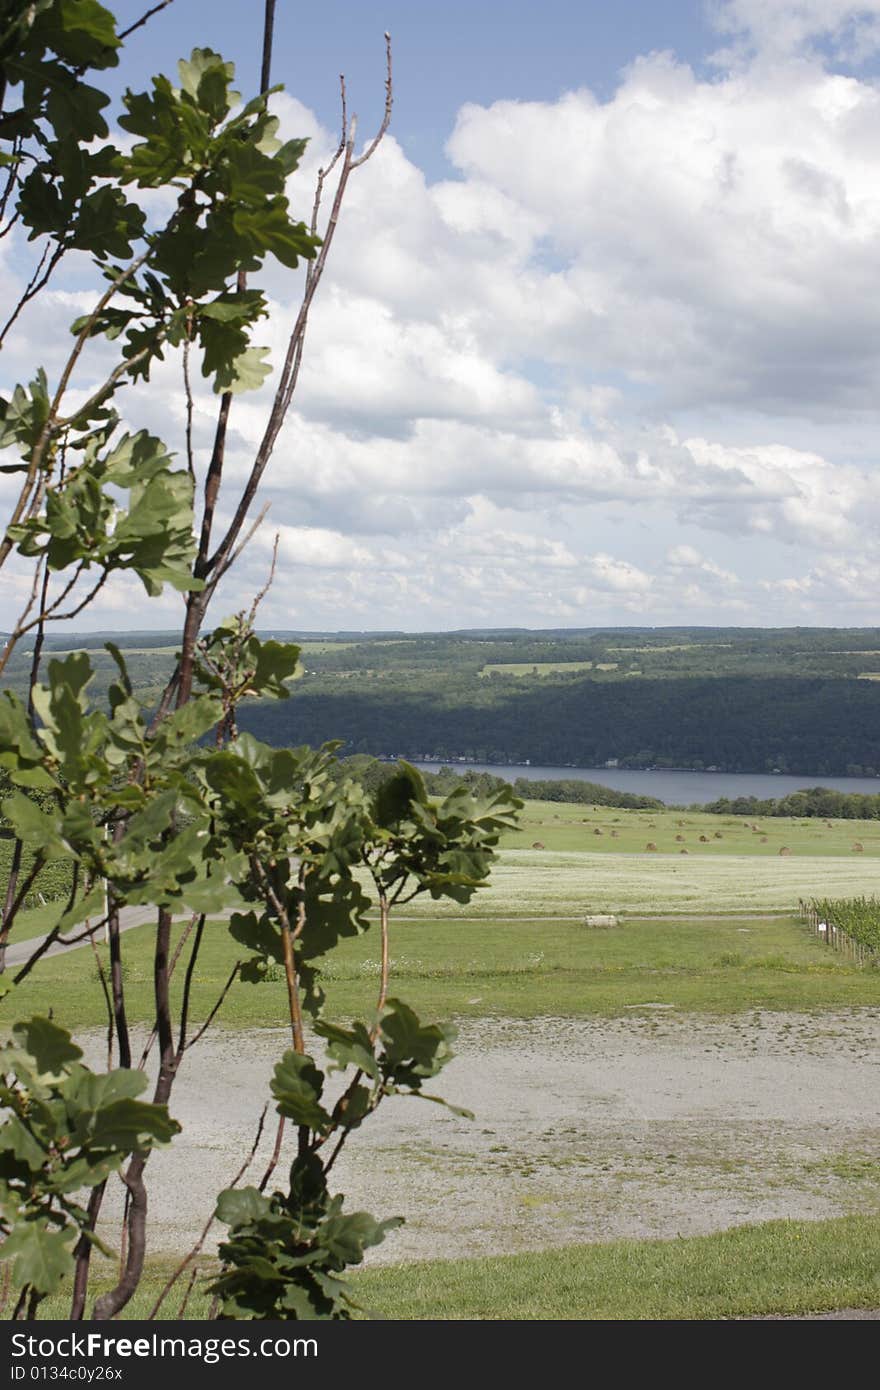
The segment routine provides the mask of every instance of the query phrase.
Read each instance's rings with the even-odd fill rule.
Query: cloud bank
[[[432,185],[391,137],[352,182],[327,278],[314,308],[300,388],[269,475],[270,515],[221,599],[225,610],[242,604],[264,576],[274,529],[280,533],[280,578],[266,601],[266,619],[281,626],[402,628],[616,623],[876,623],[877,403],[880,398],[880,167],[876,138],[880,93],[873,78],[839,70],[880,53],[880,3],[851,5],[841,0],[731,0],[713,11],[721,47],[707,77],[664,52],[637,56],[607,102],[585,89],[561,93],[556,101],[465,105],[448,140],[452,177]],[[7,378],[60,359],[58,316],[73,317],[86,293],[82,278],[48,295],[23,321],[18,348],[4,362]],[[137,399],[137,420],[180,438],[179,367],[169,364]],[[312,136],[307,165],[290,187],[305,212],[312,173],[333,143],[307,110],[283,95],[277,107],[287,133]],[[235,403],[229,468],[241,477],[261,431],[265,398],[257,394]],[[272,273],[273,320],[266,339],[278,361],[296,305],[296,284]],[[213,402],[198,398],[196,446],[210,448]],[[16,249],[0,244],[5,276],[22,275]]]

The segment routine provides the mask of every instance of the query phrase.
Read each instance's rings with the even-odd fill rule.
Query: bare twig
[[[183,375],[186,404],[186,428],[185,433],[187,466],[190,477],[195,484],[195,469],[193,451],[193,422],[194,402],[189,369],[191,345],[189,338],[184,340],[182,358]]]
[[[242,963],[239,959],[235,964],[228,978],[218,999],[202,1025],[186,1044],[186,1050],[192,1047],[199,1041],[218,1013],[240,969]]]
[[[238,507],[223,539],[206,566],[208,572],[221,565],[233,547],[249,510],[291,404],[298,379],[310,308],[322,276],[334,237],[349,176],[354,168],[360,167],[374,154],[388,127],[393,99],[390,37],[386,35],[387,72],[385,114],[376,136],[360,158],[354,159],[355,121],[344,121],[344,142],[336,157],[342,157],[342,165],[321,247],[315,259],[308,263],[304,296],[289,341],[287,352],[267,425]],[[316,229],[323,175],[319,175],[319,189],[313,214],[312,231]]]
[[[28,629],[26,622],[27,617],[37,599],[37,594],[40,588],[43,575],[43,567],[46,562],[44,557],[40,557],[36,566],[30,595],[15,627],[6,640],[0,660],[0,674],[2,674],[16,644]]]
[[[206,607],[220,581],[230,568],[234,565],[261,525],[270,509],[271,503],[267,501],[263,506],[242,540],[225,562],[222,569],[216,571],[206,585],[202,595]],[[260,598],[264,596],[272,581],[271,579],[261,592]],[[276,533],[274,551],[276,554],[279,538]],[[275,554],[273,554],[272,570],[274,575],[275,559]]]
[[[379,128],[372,141],[361,156],[352,163],[352,169],[356,169],[368,161],[374,153],[389,127],[391,119],[393,103],[393,84],[391,35],[387,31],[384,35],[386,50],[386,79],[385,86],[386,94],[383,118]]]
[[[119,42],[123,41],[139,28],[146,24],[155,14],[168,7],[174,0],[158,0],[160,1],[147,11],[136,21],[117,35]]]
[[[177,1319],[178,1321],[183,1319],[193,1288],[199,1273],[197,1264],[191,1271],[184,1295],[177,1313]]]
[[[257,1188],[260,1192],[264,1191],[279,1161],[286,1124],[285,1118],[282,1114],[279,1119],[273,1151],[268,1165]]]
[[[389,973],[389,904],[387,895],[383,890],[380,894],[381,948],[381,964],[380,987],[377,1005],[377,1016],[381,1014],[386,1002],[387,996]],[[378,1016],[372,1035],[373,1041],[378,1034],[379,1026]]]
[[[270,81],[276,0],[265,0],[262,59],[261,64],[261,93],[266,93],[270,85]]]
[[[70,1320],[81,1320],[84,1316],[85,1302],[87,1293],[92,1242],[88,1235],[94,1231],[106,1187],[106,1179],[93,1188],[88,1203],[86,1224],[75,1248],[75,1263],[74,1280],[70,1315]]]
[[[43,270],[51,249],[51,242],[47,241],[37,265],[28,284],[0,332],[0,348],[2,346],[7,334],[28,302],[45,287],[66,249],[63,242],[57,244],[48,266],[43,274]]]
[[[200,948],[205,924],[205,913],[199,914],[195,937],[186,970],[181,1010],[177,1052],[177,1059],[178,1065],[186,1047],[186,1034],[193,974]]]
[[[13,141],[11,156],[11,161],[7,168],[6,179],[2,195],[0,195],[0,223],[5,216],[7,206],[13,190],[18,182],[18,174],[22,157],[22,140],[20,136]],[[20,214],[18,209],[6,226],[0,229],[0,238],[6,235],[11,229]]]
[[[119,905],[112,893],[108,893],[108,916],[107,927],[110,955],[110,971],[113,1008],[120,1062],[121,1067],[131,1068],[131,1047],[125,1003],[125,997],[120,938]],[[118,841],[124,831],[121,825],[114,828],[114,841]]]
[[[107,1049],[107,1068],[108,1072],[112,1069],[113,1057],[114,1019],[112,1002],[108,983],[101,958],[94,939],[94,935],[89,933],[89,942],[93,953],[97,971],[103,993],[108,1014]]]
[[[199,914],[194,913],[181,934],[170,963],[169,970],[169,981],[173,976],[178,962],[187,941],[199,918]],[[151,1050],[157,1036],[158,1028],[155,1021],[146,1043],[138,1067],[142,1071],[146,1065]]]
[[[378,132],[363,155],[355,160],[356,119],[348,120],[344,78],[340,78],[342,99],[342,137],[328,169],[319,171],[310,231],[316,234],[325,178],[341,159],[342,165],[320,251],[307,265],[303,298],[289,341],[267,424],[248,477],[229,525],[212,554],[210,549],[215,510],[223,468],[231,398],[225,393],[221,400],[212,455],[204,484],[204,505],[198,553],[193,566],[194,578],[208,582],[203,590],[189,593],[179,662],[163,693],[153,725],[163,719],[173,704],[182,705],[189,697],[192,687],[197,636],[218,581],[240,552],[239,538],[292,401],[299,377],[309,313],[332,245],[350,172],[371,157],[387,130],[393,101],[390,38],[386,33],[386,58],[387,66],[385,111]],[[265,61],[267,52],[271,55],[271,37],[264,45],[263,90],[267,90],[269,74]],[[275,7],[266,3],[267,22]],[[246,278],[239,276],[239,288],[243,287]]]

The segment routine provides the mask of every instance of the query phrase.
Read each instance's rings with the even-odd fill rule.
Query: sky
[[[288,186],[293,205],[306,217],[316,169],[335,143],[341,70],[364,138],[381,118],[385,29],[393,35],[395,104],[391,130],[374,158],[354,176],[310,325],[300,386],[266,481],[267,518],[215,600],[215,618],[244,606],[266,578],[274,535],[280,535],[278,573],[262,609],[264,625],[314,630],[643,625],[878,625],[880,374],[880,0],[652,0],[414,4],[409,0],[326,0],[319,8],[279,0],[273,79],[286,87],[274,102],[285,136],[309,136],[307,158]],[[140,86],[199,43],[237,60],[239,85],[248,94],[257,81],[262,7],[177,0],[133,38],[116,86]],[[57,327],[92,301],[88,268],[74,265],[26,315],[0,363],[6,390],[42,361],[57,372],[65,342]],[[81,627],[163,628],[178,620],[179,596],[149,602],[133,580],[111,585]],[[179,449],[183,426],[179,363],[170,362],[126,402],[127,423],[148,426]],[[232,417],[228,479],[244,478],[266,411],[266,391],[237,398]],[[260,339],[278,362],[298,306],[298,277],[274,268],[266,277],[274,312]],[[26,245],[0,242],[0,271],[8,288],[26,273]],[[203,459],[210,447],[216,402],[205,392],[196,401],[196,443]],[[0,572],[0,606],[11,615],[26,590],[23,570]],[[123,22],[141,14],[141,1],[116,5]]]

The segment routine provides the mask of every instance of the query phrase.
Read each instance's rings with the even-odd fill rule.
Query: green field
[[[502,851],[488,886],[477,895],[467,910],[469,915],[496,919],[502,916],[519,918],[609,912],[632,914],[697,914],[705,917],[735,913],[790,912],[802,897],[843,897],[880,892],[880,861],[860,856],[858,861],[825,856],[780,858],[768,857],[599,854],[527,849]],[[419,902],[411,909],[427,915],[461,916],[462,909],[453,904]]]
[[[680,855],[685,848],[688,856],[780,857],[780,849],[789,849],[792,858],[836,857],[848,861],[856,882],[861,875],[860,860],[873,856],[880,858],[880,821],[863,820],[767,817],[762,819],[680,810],[641,811],[554,802],[527,801],[524,806],[518,831],[507,833],[501,843],[508,849],[527,849],[537,841],[550,851],[574,851],[583,853]],[[870,868],[867,881],[875,882]],[[656,850],[648,851],[648,844],[656,845]]]
[[[719,1234],[667,1241],[617,1241],[489,1258],[425,1262],[368,1269],[354,1276],[353,1291],[366,1314],[392,1320],[559,1320],[698,1320],[815,1312],[839,1308],[875,1308],[880,1302],[880,1271],[876,1255],[880,1239],[880,1216],[852,1216],[817,1222],[782,1221],[736,1228]],[[169,1260],[149,1260],[139,1292],[121,1315],[123,1319],[147,1318],[174,1266]],[[188,1318],[206,1318],[210,1301],[203,1287],[215,1266],[206,1260],[185,1311]],[[188,1280],[185,1274],[162,1306],[160,1318],[177,1318]],[[41,1310],[43,1317],[65,1319],[70,1297],[48,1299]],[[111,1285],[103,1260],[95,1256],[95,1296]]]
[[[819,942],[795,916],[722,920],[628,920],[611,931],[585,928],[579,920],[456,919],[427,916],[395,923],[391,947],[394,988],[427,1017],[618,1016],[658,1002],[685,1011],[726,1014],[756,1009],[813,1010],[880,1005],[880,971],[844,960]],[[82,950],[41,961],[7,1004],[7,1014],[54,1013],[55,1020],[71,1028],[102,1025],[106,1018],[92,951]],[[374,1006],[379,967],[377,934],[373,931],[342,944],[325,965],[324,980],[332,1016],[369,1015]],[[257,985],[235,982],[217,1019],[226,1028],[282,1027],[288,1019],[286,993],[280,970],[273,979]],[[207,1015],[241,952],[220,921],[206,932],[192,1005],[195,1022]],[[125,934],[126,1005],[133,1023],[152,1020],[152,929],[144,925]],[[175,975],[173,995],[179,1000],[183,967]]]
[[[880,971],[844,961],[813,938],[795,914],[799,898],[880,894],[880,822],[766,821],[767,842],[743,819],[686,813],[621,811],[532,802],[525,805],[522,830],[510,834],[489,882],[466,906],[420,898],[393,925],[394,978],[405,998],[430,1016],[614,1015],[654,1000],[685,1010],[726,1013],[756,1008],[810,1010],[880,1003]],[[43,961],[17,992],[15,1013],[48,1012],[72,1027],[103,1024],[104,1008],[91,951],[84,950]],[[331,1006],[346,1016],[370,1011],[379,949],[372,931],[343,943],[324,964]],[[218,1019],[226,1027],[279,1027],[286,1019],[286,995],[281,978],[255,985],[235,983]],[[207,932],[193,1002],[196,1016],[209,1010],[241,952],[220,921]],[[151,928],[147,925],[125,933],[127,1000],[132,1020],[146,1022],[152,1011]],[[586,914],[621,914],[623,926],[606,932],[583,927]],[[46,912],[24,916],[13,939],[23,939],[46,928]],[[843,853],[858,834],[863,853]],[[784,858],[773,849],[781,840],[793,851]],[[684,837],[689,856],[677,852],[676,834]],[[644,851],[647,835],[653,836],[659,852]]]
[[[526,662],[510,663],[494,663],[486,664],[480,672],[480,676],[487,676],[494,673],[518,676],[539,675],[580,670],[592,670],[594,662],[590,661],[560,661],[531,663]],[[604,665],[597,669],[614,669],[609,665]]]

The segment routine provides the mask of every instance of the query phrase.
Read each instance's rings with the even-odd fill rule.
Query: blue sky
[[[395,104],[391,133],[374,159],[351,182],[327,276],[312,315],[303,378],[265,486],[271,514],[217,602],[222,611],[241,606],[264,580],[274,533],[280,534],[280,576],[266,602],[267,621],[293,627],[402,629],[613,624],[877,625],[880,284],[880,0],[742,0],[591,3],[415,3],[331,0],[313,9],[279,0],[273,76],[286,87],[276,106],[285,135],[309,135],[308,158],[289,186],[292,202],[306,214],[315,172],[336,138],[340,70],[365,134],[381,114],[384,29],[394,38]],[[118,78],[138,85],[199,43],[235,58],[244,92],[256,82],[263,6],[177,0],[134,39]],[[88,266],[75,267],[23,318],[2,366],[9,383],[62,351],[56,325],[90,302]],[[169,362],[150,389],[132,393],[128,416],[181,447],[180,363]],[[123,583],[103,595],[92,625],[158,626],[176,621],[180,600],[171,594],[148,612],[136,589]],[[229,481],[245,475],[266,407],[265,392],[235,402]],[[274,312],[264,340],[278,360],[297,307],[298,281],[272,269],[267,281]],[[28,247],[10,237],[0,244],[1,268],[11,281],[26,274]],[[195,437],[202,461],[211,447],[214,401],[198,398]],[[4,570],[0,602],[17,603],[26,579]],[[123,23],[142,13],[140,0],[119,7]]]
[[[563,91],[586,85],[605,97],[613,91],[619,71],[637,55],[657,49],[673,49],[684,59],[698,65],[719,45],[701,0],[545,0],[539,5],[521,0],[472,1],[390,0],[326,0],[315,6],[279,0],[276,11],[275,72],[289,90],[331,127],[336,120],[338,74],[344,71],[356,110],[366,123],[381,115],[384,31],[392,34],[396,74],[395,133],[408,153],[431,178],[450,175],[443,150],[460,107],[467,102],[486,104],[502,99],[553,100]],[[156,68],[196,45],[211,46],[236,60],[243,81],[256,82],[259,68],[261,2],[211,5],[203,0],[178,0],[146,29],[141,47]],[[140,13],[139,1],[125,10]]]

